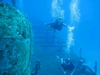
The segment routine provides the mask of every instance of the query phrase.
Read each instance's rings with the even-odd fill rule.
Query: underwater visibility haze
[[[20,71],[18,70],[19,73],[19,75],[24,75],[26,73],[27,75],[30,75],[30,74],[35,75],[100,75],[100,21],[99,21],[99,18],[100,18],[100,1],[99,0],[0,0],[0,2],[3,2],[9,4],[9,5],[7,5],[7,8],[14,10],[14,11],[9,12],[12,15],[11,13],[13,13],[14,12],[15,15],[11,16],[15,18],[12,19],[12,24],[8,23],[6,23],[11,25],[18,25],[14,27],[16,31],[15,31],[15,34],[17,34],[17,31],[19,31],[18,36],[13,35],[13,37],[10,37],[10,38],[14,38],[14,39],[10,39],[11,40],[5,39],[8,40],[7,44],[11,42],[14,44],[14,43],[17,43],[17,45],[15,46],[14,47],[12,51],[12,55],[14,54],[14,50],[17,49],[17,47],[21,50],[22,55],[21,54],[18,54],[16,56],[22,56],[22,59],[15,59],[15,57],[11,56],[13,59],[12,59],[12,63],[14,59],[18,61],[22,60],[22,61],[16,63],[21,63],[21,65],[17,65],[23,67],[23,65],[25,65],[28,64],[28,66],[24,67],[23,69],[22,72],[25,72],[25,73],[20,73]],[[66,58],[70,58],[70,60],[72,63],[74,63],[74,70],[69,74],[70,73],[65,71],[65,69],[61,66],[61,64],[63,60],[62,59],[66,60]],[[77,68],[76,66],[77,66],[80,58],[84,59],[85,60],[85,65],[88,65],[86,66],[86,72],[83,73],[83,71],[84,69],[81,68],[82,70],[79,71],[79,68],[78,68],[78,71],[76,70]],[[61,28],[61,30],[58,30],[55,28],[54,27],[57,27],[53,25],[56,25],[57,22],[62,22],[64,26]],[[6,72],[3,73],[1,69],[4,68],[5,69],[5,66],[2,67],[3,64],[2,65],[0,65],[0,75],[6,75]],[[7,37],[5,33],[4,37],[1,37],[1,32],[0,32],[0,42],[4,41],[1,38],[9,38],[9,35],[7,34]],[[0,54],[2,53],[2,50],[1,49],[5,49],[5,48],[0,46]],[[0,4],[0,11],[2,11],[4,8],[2,9],[2,4]],[[8,70],[4,70],[9,72],[14,70],[9,69],[8,67],[7,68]],[[25,61],[26,63],[22,64],[22,61]],[[11,65],[8,64],[6,65],[7,66],[11,67]],[[10,46],[6,45],[7,46],[7,48],[10,48],[11,44]],[[0,19],[6,20],[1,17],[0,17]],[[15,23],[16,18],[17,19],[17,23]],[[19,43],[18,42],[21,42],[20,45],[18,45]],[[1,28],[3,24],[0,25]],[[20,39],[15,39],[15,38],[20,38]],[[1,55],[0,55],[0,60],[1,60]],[[26,60],[24,59],[24,56],[25,56]],[[31,71],[31,73],[26,73]],[[9,20],[9,16],[7,20]],[[12,42],[12,40],[16,42]],[[3,44],[6,42],[5,40]],[[7,56],[5,54],[3,56]],[[29,70],[29,66],[30,66],[30,70]],[[11,35],[14,34],[13,32]],[[1,22],[4,22],[4,21],[1,21]],[[9,59],[11,59],[10,56]],[[30,65],[29,65],[29,62],[30,62]],[[21,68],[18,68],[18,69],[21,69]],[[18,14],[15,13],[17,12]],[[6,11],[8,11],[7,9]],[[5,16],[7,16],[7,14]],[[16,15],[17,17],[15,17]],[[8,26],[10,28],[10,26]],[[16,29],[18,27],[18,29]],[[0,43],[1,45],[2,43]],[[72,68],[72,66],[70,66]],[[10,7],[11,4],[11,7]],[[9,21],[6,21],[9,22]],[[24,46],[25,46],[25,49]],[[28,68],[28,69],[25,69]],[[69,70],[69,67],[68,70]],[[14,74],[14,73],[11,73]],[[87,73],[87,74],[84,73]]]

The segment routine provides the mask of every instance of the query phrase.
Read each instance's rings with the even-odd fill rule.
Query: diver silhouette
[[[63,26],[68,27],[68,24],[67,26],[64,22],[63,24],[63,19],[61,18],[59,18],[55,20],[55,22],[47,24],[44,25],[46,26],[50,26],[49,29],[52,30],[52,28],[55,32],[57,30],[61,31],[63,27]]]

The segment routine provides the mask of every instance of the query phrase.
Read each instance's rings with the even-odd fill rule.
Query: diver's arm
[[[65,63],[64,62],[64,59],[62,57],[61,59],[61,64]]]
[[[63,22],[63,26],[68,27],[68,25],[64,23]]]
[[[55,23],[51,23],[47,24],[45,22],[45,26],[48,26],[53,24]]]

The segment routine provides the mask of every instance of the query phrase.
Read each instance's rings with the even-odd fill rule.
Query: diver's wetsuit
[[[61,64],[61,65],[65,72],[67,69],[69,71],[73,71],[74,67],[75,68],[72,62],[68,63],[70,64],[65,63]]]
[[[59,24],[53,23],[48,24],[52,26],[49,26],[52,28],[60,31],[62,29],[63,25],[64,24],[57,25]]]
[[[46,26],[49,25],[51,29],[52,27],[54,30],[58,30],[61,31],[63,27],[64,26],[68,27],[67,26],[64,22],[63,24],[63,20],[61,18],[57,18],[59,19],[55,20],[55,22],[47,24]]]

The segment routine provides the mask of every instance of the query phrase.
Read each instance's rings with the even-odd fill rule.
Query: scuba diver
[[[82,58],[78,58],[77,62],[73,61],[69,58],[68,57],[65,61],[63,58],[56,55],[57,58],[60,59],[61,65],[61,67],[64,73],[64,75],[97,75],[97,60],[95,63],[95,67],[94,65],[95,71],[94,73],[88,65],[86,65],[85,60],[85,59],[81,57]]]
[[[62,57],[61,60],[61,66],[64,72],[64,75],[72,75],[74,71],[75,67],[75,65],[71,62],[70,58],[68,58],[64,61]]]
[[[44,25],[47,26],[49,25],[51,27],[48,29],[52,30],[52,28],[55,32],[57,30],[61,31],[63,26],[67,27],[69,26],[64,23],[63,22],[62,18],[59,18],[55,20],[55,22],[47,24]]]

